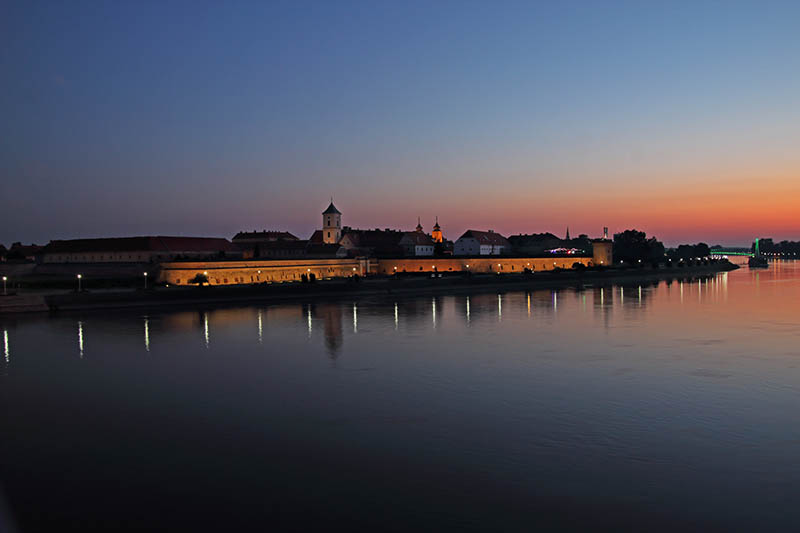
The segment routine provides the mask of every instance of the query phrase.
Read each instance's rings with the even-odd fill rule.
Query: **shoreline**
[[[648,269],[618,269],[537,273],[530,275],[520,274],[426,277],[395,278],[391,277],[363,278],[357,283],[345,280],[328,280],[311,284],[293,283],[230,286],[224,287],[176,287],[145,290],[111,291],[76,293],[11,295],[0,298],[0,316],[16,316],[22,314],[58,313],[80,311],[97,311],[109,309],[136,309],[260,303],[269,304],[297,301],[322,300],[390,295],[403,295],[455,293],[492,290],[532,290],[552,288],[572,288],[577,289],[629,282],[641,282],[708,275],[735,270],[740,267],[729,262],[721,262],[712,264],[680,268]]]

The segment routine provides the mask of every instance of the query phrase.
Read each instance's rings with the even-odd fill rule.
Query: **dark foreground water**
[[[99,313],[0,321],[0,469],[6,525],[19,531],[106,530],[444,530],[624,529],[639,530],[798,530],[800,518],[800,267],[784,262],[758,273],[745,269],[704,280],[572,290],[469,294],[148,313]]]

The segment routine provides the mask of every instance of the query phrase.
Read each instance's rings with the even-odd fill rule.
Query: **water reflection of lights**
[[[258,336],[258,340],[259,344],[262,344],[263,340],[263,327],[262,314],[262,310],[259,309],[257,315]]]
[[[558,294],[557,292],[553,292],[553,307],[554,311],[557,311],[558,305]]]
[[[435,298],[432,298],[432,316],[433,328],[436,328],[436,302]]]
[[[640,284],[638,287],[638,306],[641,306],[642,302],[642,288]]]
[[[145,317],[144,320],[144,338],[145,348],[148,353],[150,350],[149,326],[149,321],[147,317]]]
[[[209,325],[208,317],[208,313],[204,311],[203,315],[204,323],[204,336],[205,344],[206,348],[209,348],[210,344]]]
[[[4,329],[3,333],[4,347],[4,358],[6,363],[10,363],[10,351],[9,342],[8,331]]]
[[[398,305],[396,301],[394,304],[394,325],[396,331],[398,329],[399,319]]]
[[[466,315],[467,323],[471,322],[470,321],[470,299],[468,295],[466,298]]]
[[[309,338],[312,334],[312,317],[310,305],[307,309],[307,326]]]
[[[680,293],[680,302],[683,303],[684,288],[684,284],[682,280],[680,283],[679,281]]]
[[[530,317],[531,315],[531,296],[529,292],[527,295],[527,316]]]
[[[78,336],[79,356],[83,359],[84,351],[83,325],[81,321],[78,321]]]
[[[502,297],[499,293],[498,296],[498,320],[502,320]]]
[[[604,288],[600,288],[600,303],[601,307],[604,306]]]
[[[353,303],[353,333],[357,333],[358,322],[357,315],[357,304]]]
[[[620,287],[620,303],[621,305],[624,304],[624,288],[622,287]]]

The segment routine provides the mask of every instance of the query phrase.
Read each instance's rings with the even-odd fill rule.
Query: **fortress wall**
[[[319,279],[349,277],[355,274],[363,276],[369,273],[369,261],[362,259],[321,259],[317,260],[285,260],[235,261],[177,262],[162,263],[158,280],[169,284],[186,285],[198,274],[207,273],[210,285],[221,285],[300,281],[302,274],[313,274]]]
[[[431,272],[468,271],[476,273],[522,273],[526,268],[536,271],[551,270],[558,267],[568,269],[576,262],[588,266],[592,265],[592,258],[585,257],[524,258],[495,256],[477,258],[473,257],[433,258],[426,259],[422,258],[378,259],[377,274],[392,274],[396,272]]]
[[[167,262],[162,264],[158,280],[169,284],[186,285],[198,274],[206,272],[211,285],[224,285],[300,281],[302,274],[312,273],[319,279],[349,277],[353,275],[390,275],[396,272],[443,272],[468,271],[478,273],[522,273],[526,267],[536,271],[552,270],[556,267],[570,269],[575,262],[588,266],[592,265],[592,258],[584,257],[542,258],[515,258],[496,256],[476,258],[423,258],[371,259],[272,260],[246,261]]]

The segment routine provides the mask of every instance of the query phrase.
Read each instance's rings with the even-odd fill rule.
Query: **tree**
[[[198,286],[202,286],[209,283],[208,277],[206,274],[202,273],[197,273],[193,278],[189,280],[188,284],[197,284]]]
[[[613,254],[616,259],[629,263],[649,262],[663,260],[665,248],[663,244],[654,237],[648,239],[645,232],[639,231],[634,229],[621,232],[614,235],[613,248]]]

